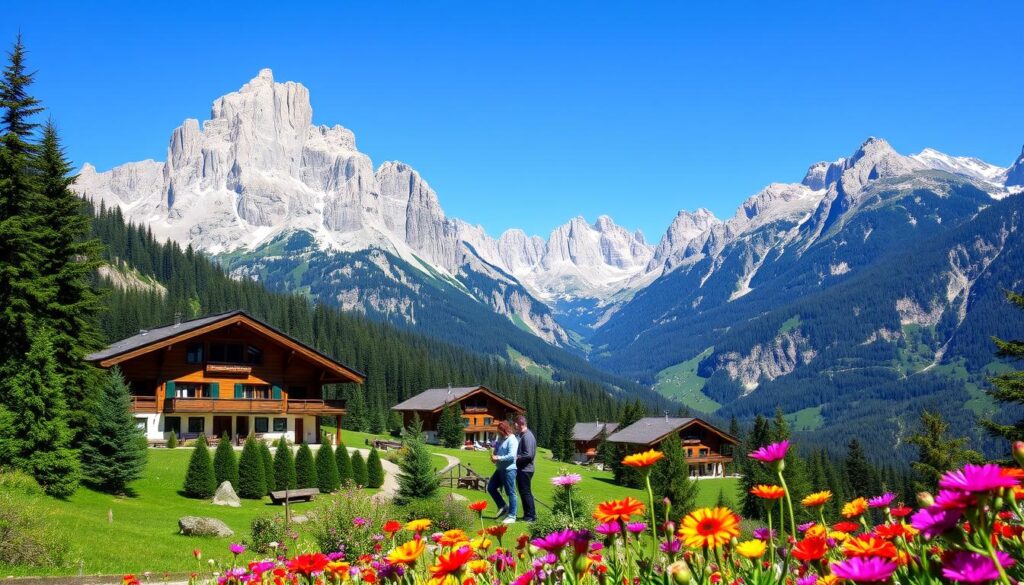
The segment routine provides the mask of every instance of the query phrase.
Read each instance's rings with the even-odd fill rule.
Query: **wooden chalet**
[[[485,443],[497,439],[497,423],[503,420],[508,420],[526,411],[523,407],[500,396],[484,386],[428,389],[391,408],[403,415],[403,425],[409,426],[417,415],[422,423],[422,428],[428,442],[438,443],[437,428],[441,413],[446,407],[458,403],[461,413],[466,441]]]
[[[179,438],[194,438],[200,435],[219,437],[224,433],[238,440],[253,433],[270,441],[283,437],[293,442],[319,443],[321,416],[334,417],[340,438],[341,417],[345,412],[344,401],[323,399],[323,386],[330,384],[364,383],[365,376],[241,311],[237,310],[140,332],[85,358],[101,368],[119,367],[131,388],[133,410],[148,439],[155,442],[165,440],[173,429]]]
[[[606,440],[618,427],[618,423],[612,422],[581,422],[575,424],[573,431],[573,439],[575,447],[574,462],[587,464],[593,462],[597,454],[601,435],[603,430]]]
[[[726,464],[733,462],[733,450],[739,443],[738,439],[698,418],[671,418],[666,416],[644,418],[610,435],[607,441],[626,445],[635,452],[658,448],[665,440],[676,439],[681,441],[689,468],[692,477],[723,477]]]

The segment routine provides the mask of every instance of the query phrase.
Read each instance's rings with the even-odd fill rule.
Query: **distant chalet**
[[[437,436],[437,428],[441,413],[447,407],[454,404],[459,407],[463,424],[465,441],[483,443],[497,439],[497,423],[526,412],[523,407],[503,397],[486,387],[479,386],[428,389],[391,408],[402,414],[404,426],[408,427],[417,415],[422,423],[422,429],[428,442],[436,444],[439,440]]]
[[[650,449],[658,449],[665,440],[680,440],[688,463],[691,477],[723,477],[725,465],[732,462],[734,448],[740,443],[737,438],[698,418],[647,417],[617,431],[609,436],[607,440],[612,443],[623,444],[635,452]]]
[[[132,409],[150,441],[163,441],[174,431],[180,439],[202,436],[220,437],[224,433],[241,440],[252,433],[269,441],[283,437],[293,442],[320,443],[320,417],[334,415],[340,437],[341,416],[345,413],[344,401],[323,399],[323,386],[329,384],[361,384],[366,380],[363,374],[239,310],[235,310],[145,331],[117,342],[85,359],[102,368],[119,367],[130,385],[132,396]]]

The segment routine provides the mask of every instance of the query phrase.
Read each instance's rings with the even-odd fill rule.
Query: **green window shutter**
[[[209,390],[211,398],[219,398],[219,382],[214,382],[209,384]]]
[[[165,395],[168,397],[174,397],[176,390],[176,384],[174,380],[165,382]]]
[[[244,394],[243,385],[240,383],[234,383],[234,398],[239,399],[244,398]]]
[[[282,388],[278,385],[272,385],[272,396],[273,400],[282,400]]]

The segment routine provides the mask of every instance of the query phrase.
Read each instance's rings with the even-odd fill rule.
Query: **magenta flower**
[[[661,542],[659,546],[661,551],[670,554],[675,554],[681,551],[682,541],[677,539],[672,540],[667,542]]]
[[[832,573],[837,577],[859,583],[870,583],[883,582],[888,580],[897,567],[896,563],[880,557],[854,557],[831,565]]]
[[[565,474],[556,476],[551,479],[552,484],[559,487],[570,487],[580,482],[582,478],[579,474],[574,473]]]
[[[617,521],[606,522],[606,523],[599,524],[594,528],[595,532],[604,536],[611,536],[619,533],[621,526]]]
[[[532,582],[536,575],[536,571],[531,570],[519,576],[514,580],[512,585],[526,585]]]
[[[931,507],[922,509],[915,513],[911,518],[911,523],[914,528],[918,530],[927,538],[933,538],[944,533],[954,527],[962,516],[962,510],[950,509],[952,510],[944,510],[935,505]]]
[[[754,530],[753,535],[755,539],[764,541],[768,541],[775,538],[777,535],[777,530],[772,530],[769,532],[768,528],[762,527]]]
[[[355,517],[352,521],[353,525],[359,527],[363,527],[367,525],[368,521],[366,518],[360,517]]]
[[[246,548],[243,544],[231,543],[229,547],[231,552],[235,555],[241,554],[245,552]]]
[[[973,494],[956,490],[941,490],[934,499],[934,505],[939,508],[949,510],[957,509],[961,510],[976,503],[976,500]]]
[[[811,573],[799,578],[797,581],[797,585],[815,585],[819,578],[816,574]]]
[[[631,522],[626,525],[626,529],[630,532],[634,534],[639,534],[644,532],[647,528],[647,524],[644,522]]]
[[[889,507],[891,503],[895,500],[896,496],[893,492],[887,492],[882,495],[870,498],[868,502],[869,507],[874,508],[884,508]]]
[[[805,532],[810,528],[816,524],[814,521],[810,521],[799,525],[797,526],[797,530],[800,532]]]
[[[750,453],[749,457],[764,463],[772,463],[784,459],[788,450],[789,444],[788,439],[780,442],[764,446]]]
[[[559,553],[575,536],[575,532],[569,528],[563,530],[554,532],[542,538],[536,538],[531,541],[532,545],[548,552]]]
[[[965,551],[956,551],[945,562],[942,569],[942,573],[945,578],[962,583],[975,584],[993,581],[1000,577],[998,569],[992,559],[987,556],[977,553]],[[997,550],[996,555],[1002,567],[1010,567],[1015,561],[1006,553]]]
[[[985,465],[966,464],[963,469],[948,472],[940,479],[939,486],[943,488],[959,490],[966,492],[983,492],[1003,488],[1011,488],[1019,484],[1018,479],[1005,474],[1003,469],[999,465],[990,463]]]

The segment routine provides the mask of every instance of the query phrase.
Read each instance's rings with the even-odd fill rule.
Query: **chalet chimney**
[[[174,326],[179,326],[181,323],[181,319],[182,317],[181,312],[175,312],[174,319]]]

